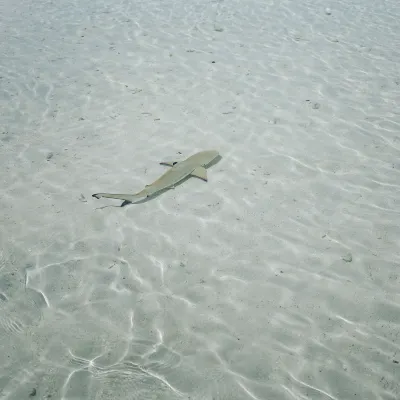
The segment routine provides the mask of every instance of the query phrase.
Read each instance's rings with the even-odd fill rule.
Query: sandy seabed
[[[49,1],[3,0],[0,5],[0,361],[0,400],[164,399],[211,400],[271,399],[398,400],[400,396],[400,4],[397,0],[302,1],[244,0]],[[120,207],[121,201],[91,198],[95,192],[135,193],[166,171],[159,161],[183,159],[204,149],[217,149],[223,158],[208,170],[208,183],[193,178],[148,202]]]

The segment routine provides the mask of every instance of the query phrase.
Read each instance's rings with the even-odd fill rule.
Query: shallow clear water
[[[53,399],[400,399],[400,110],[400,4],[396,1],[251,1],[52,1],[6,0],[0,6],[0,108],[0,361],[0,399],[17,400],[28,398]],[[158,161],[181,160],[202,149],[218,149],[223,159],[208,170],[209,182],[192,179],[146,203],[119,208],[120,201],[91,198],[92,192],[137,192],[166,170]]]

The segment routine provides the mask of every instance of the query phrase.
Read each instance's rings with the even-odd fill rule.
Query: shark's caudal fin
[[[136,194],[122,194],[102,193],[96,193],[98,194],[93,194],[92,197],[99,199],[103,197],[105,198],[109,198],[122,200],[130,202],[135,202],[143,199],[146,198],[146,195]]]
[[[163,161],[159,163],[161,164],[159,165],[164,165],[172,167],[178,163],[177,161]]]

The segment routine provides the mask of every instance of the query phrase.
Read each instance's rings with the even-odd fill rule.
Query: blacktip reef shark
[[[178,183],[191,176],[199,178],[205,181],[208,181],[206,167],[208,166],[220,156],[218,152],[214,150],[208,150],[199,152],[180,162],[161,162],[160,164],[172,167],[155,181],[147,186],[140,192],[133,194],[124,194],[98,193],[91,195],[97,199],[104,198],[120,199],[131,203],[148,198],[168,189],[173,189]]]

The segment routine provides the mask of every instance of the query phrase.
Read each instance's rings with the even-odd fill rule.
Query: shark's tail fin
[[[134,202],[138,201],[147,197],[146,194],[139,194],[141,193],[135,194],[122,194],[102,193],[97,193],[92,195],[92,197],[99,199],[103,197],[105,198],[109,198],[122,200],[130,202]]]

